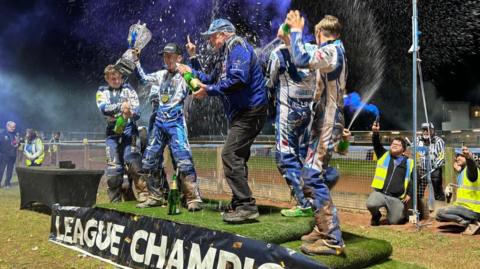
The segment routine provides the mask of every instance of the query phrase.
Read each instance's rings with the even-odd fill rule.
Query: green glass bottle
[[[179,191],[177,186],[177,182],[176,175],[173,175],[172,180],[170,191],[168,195],[168,214],[171,215],[175,215],[180,214],[180,196]]]
[[[183,75],[184,78],[187,83],[188,87],[189,87],[190,91],[195,92],[198,90],[199,90],[200,86],[199,84],[200,80],[194,76],[192,72],[185,72]]]
[[[350,144],[348,140],[341,140],[338,145],[338,151],[340,152],[344,152],[349,148],[349,144]]]
[[[288,24],[284,23],[283,23],[281,28],[285,35],[289,35],[290,33],[290,26]]]
[[[117,117],[116,120],[115,124],[114,129],[115,134],[120,135],[122,134],[124,130],[127,123],[127,120],[121,115]]]

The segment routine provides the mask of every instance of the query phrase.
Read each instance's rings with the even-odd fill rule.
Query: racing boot
[[[302,252],[308,255],[334,255],[339,256],[344,254],[345,252],[345,245],[342,246],[330,244],[326,240],[322,239],[320,239],[312,243],[304,243],[300,248]]]
[[[162,192],[160,188],[160,183],[158,177],[156,177],[151,173],[147,174],[143,174],[141,177],[146,183],[146,184],[149,194],[148,199],[144,202],[137,204],[138,209],[139,208],[143,208],[156,206],[160,206],[164,204],[165,204],[164,194]]]
[[[201,205],[202,201],[199,193],[198,186],[197,182],[194,181],[195,177],[195,175],[189,175],[181,178],[181,190],[183,194],[183,197],[186,202],[186,206],[188,210],[188,211],[192,212],[201,210],[202,209]]]
[[[120,175],[107,175],[107,185],[108,187],[107,192],[111,203],[117,203],[122,201],[122,187],[123,177]]]

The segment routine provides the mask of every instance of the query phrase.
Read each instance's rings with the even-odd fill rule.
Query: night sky
[[[241,35],[246,36],[257,46],[264,45],[275,36],[276,27],[283,19],[290,1],[228,1],[224,0],[212,1],[191,0],[175,1],[151,1],[64,0],[54,1],[39,0],[35,1],[2,1],[0,7],[0,125],[11,119],[17,121],[20,129],[32,127],[47,131],[59,130],[72,131],[104,131],[103,120],[95,105],[95,92],[98,86],[104,83],[102,71],[107,64],[112,63],[127,49],[126,36],[130,25],[142,19],[152,32],[153,38],[142,53],[142,63],[146,70],[154,72],[163,66],[158,50],[167,42],[176,41],[183,45],[187,33],[199,43],[204,42],[199,35],[214,17],[227,17],[236,25]],[[364,93],[367,89],[356,89],[362,85],[368,88],[372,63],[362,52],[371,48],[366,45],[370,39],[368,27],[376,29],[381,50],[385,57],[381,85],[371,101],[380,108],[385,129],[406,129],[405,122],[411,121],[411,56],[406,53],[411,43],[411,7],[406,1],[366,0],[359,9],[366,10],[371,17],[344,11],[347,0],[311,1],[291,1],[292,6],[304,11],[308,18],[310,29],[325,14],[332,14],[349,23],[343,36],[345,42],[350,63],[348,90]],[[468,101],[480,105],[479,46],[479,1],[419,1],[422,58],[427,88],[427,101],[432,110],[434,120],[441,121],[442,113],[438,111],[439,104],[448,101]],[[367,20],[376,22],[370,24],[364,27]],[[132,78],[131,82],[136,86],[136,80]],[[366,128],[358,124],[357,129]]]

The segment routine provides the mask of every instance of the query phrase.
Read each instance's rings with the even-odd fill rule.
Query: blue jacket
[[[194,75],[198,77],[203,83],[207,84],[207,94],[210,96],[221,96],[227,116],[230,122],[241,111],[265,105],[267,102],[267,96],[263,73],[259,62],[252,46],[242,38],[234,35],[228,39],[221,52],[223,56],[222,60],[222,65],[217,65],[211,74],[206,74],[197,70],[193,70]]]

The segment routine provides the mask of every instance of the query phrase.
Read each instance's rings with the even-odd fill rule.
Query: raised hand
[[[474,157],[473,156],[471,152],[469,151],[468,147],[464,146],[462,148],[462,154],[466,159],[470,159]]]
[[[297,10],[291,10],[287,15],[287,17],[285,21],[290,27],[290,28],[303,29],[305,24],[304,19],[300,14],[301,13]]]
[[[375,121],[372,126],[372,132],[377,133],[378,133],[380,129],[380,125],[378,121]]]
[[[200,89],[193,93],[193,97],[197,99],[202,99],[207,96],[208,96],[208,95],[206,91],[206,85],[202,83],[199,84],[200,88]]]
[[[348,141],[351,136],[351,132],[346,128],[344,128],[342,134],[342,139],[346,141]]]
[[[131,106],[129,102],[127,101],[125,102],[123,102],[121,106],[121,110],[122,116],[126,119],[132,117]]]
[[[188,65],[182,64],[177,63],[176,66],[177,71],[183,75],[185,73],[192,72],[192,70]]]
[[[188,53],[190,57],[192,57],[196,56],[196,46],[195,44],[191,42],[189,35],[187,35],[187,44],[185,45],[186,47],[187,53]]]

